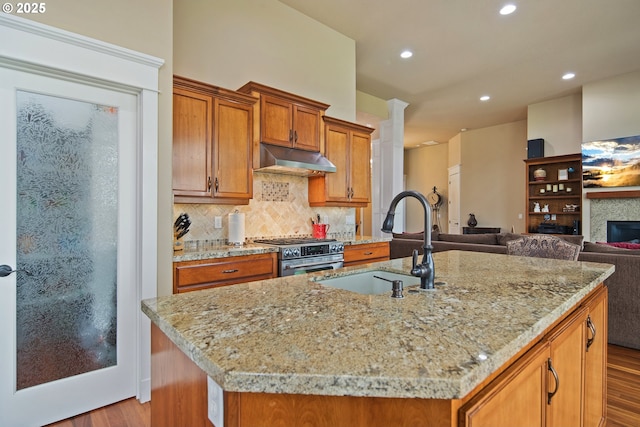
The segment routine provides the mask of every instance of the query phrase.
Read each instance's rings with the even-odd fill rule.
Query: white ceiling
[[[397,98],[410,104],[405,111],[405,147],[411,147],[426,141],[446,142],[463,128],[475,129],[525,119],[528,105],[578,92],[584,84],[640,69],[640,0],[289,0],[279,0],[283,3],[353,39],[356,43],[356,84],[358,90],[385,99]],[[516,13],[503,17],[497,12],[506,2],[517,5]],[[409,48],[415,55],[407,61],[399,57],[400,51]],[[568,70],[577,74],[573,80],[563,81],[561,77]],[[489,102],[480,102],[479,97],[486,94],[492,96]]]

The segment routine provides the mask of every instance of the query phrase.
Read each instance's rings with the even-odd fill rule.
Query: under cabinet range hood
[[[305,176],[314,176],[323,175],[328,172],[336,172],[336,166],[320,153],[262,143],[260,145],[260,168],[255,171]]]

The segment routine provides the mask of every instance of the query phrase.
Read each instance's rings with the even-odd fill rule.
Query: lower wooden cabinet
[[[277,253],[272,253],[260,254],[192,261],[175,262],[173,266],[173,292],[178,293],[228,285],[272,278],[277,277]]]
[[[346,245],[344,249],[344,267],[374,262],[386,261],[390,259],[390,251],[388,242],[379,242],[375,243],[350,245]]]
[[[545,386],[547,374],[547,364],[549,356],[549,343],[538,347],[524,356],[491,384],[487,390],[482,392],[461,409],[460,426],[477,427],[483,426],[500,427],[512,427],[516,425],[523,427],[540,427],[545,425],[545,417],[547,392]]]
[[[482,391],[461,407],[459,425],[471,427],[544,426],[557,426],[596,427],[604,425],[606,417],[606,360],[607,338],[606,329],[607,289],[603,285],[591,298],[548,334],[545,338]]]
[[[607,332],[608,302],[606,293],[599,293],[587,304],[588,310],[586,324],[587,328],[586,333],[585,372],[584,427],[604,426],[606,422],[606,402],[607,396],[606,391],[607,385],[606,381],[607,375],[607,348],[608,336]]]

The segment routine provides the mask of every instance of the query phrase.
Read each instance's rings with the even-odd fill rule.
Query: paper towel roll
[[[238,245],[244,244],[245,238],[245,213],[229,213],[229,236],[228,238],[229,244]]]

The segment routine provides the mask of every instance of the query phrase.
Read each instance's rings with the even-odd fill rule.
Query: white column
[[[372,141],[372,236],[384,236],[380,230],[390,203],[394,196],[404,190],[404,110],[409,104],[397,99],[387,100],[389,119],[380,123],[380,139]],[[401,232],[405,228],[404,201],[397,206],[394,227],[394,231]]]

